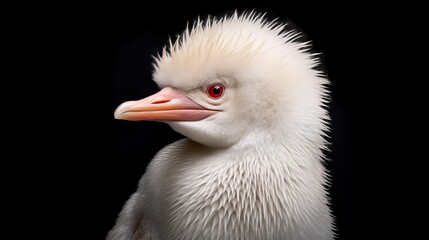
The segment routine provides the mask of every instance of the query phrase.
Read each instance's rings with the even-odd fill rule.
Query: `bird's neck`
[[[320,163],[323,157],[323,150],[326,146],[326,142],[321,134],[299,131],[301,130],[291,131],[284,131],[278,130],[274,131],[266,130],[257,130],[246,135],[236,144],[230,147],[228,151],[241,156],[251,156],[256,158],[267,159],[271,161],[281,162],[285,164],[299,164],[304,163],[312,165]],[[237,159],[241,159],[237,155]]]

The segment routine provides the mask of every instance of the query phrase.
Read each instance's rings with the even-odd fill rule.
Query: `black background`
[[[148,163],[157,151],[167,144],[182,137],[165,124],[153,122],[126,122],[113,119],[113,111],[122,101],[139,99],[157,91],[157,87],[151,79],[152,55],[160,51],[169,38],[181,33],[189,22],[200,16],[204,18],[208,15],[219,16],[236,10],[254,10],[267,13],[268,18],[292,22],[301,29],[312,42],[315,51],[322,53],[322,64],[331,82],[332,98],[330,104],[330,113],[332,118],[331,149],[327,165],[332,177],[331,197],[333,213],[336,217],[339,239],[353,239],[358,234],[353,225],[354,220],[352,198],[354,128],[352,124],[352,112],[353,87],[358,80],[354,73],[353,56],[359,51],[354,36],[359,30],[354,6],[333,6],[324,4],[296,3],[240,3],[218,4],[211,2],[196,4],[178,3],[174,5],[166,3],[155,3],[151,6],[102,5],[98,6],[62,6],[49,13],[35,13],[24,23],[32,29],[21,40],[30,42],[30,51],[25,55],[37,65],[33,72],[38,79],[21,88],[21,93],[30,92],[41,100],[34,111],[29,106],[28,112],[33,118],[25,118],[19,123],[22,127],[29,126],[24,142],[28,146],[21,152],[32,154],[40,160],[26,162],[19,176],[29,176],[29,189],[36,189],[36,194],[29,194],[34,200],[28,208],[35,211],[28,220],[36,224],[44,217],[42,225],[54,228],[65,237],[86,236],[80,239],[104,239],[107,233],[111,229],[122,206],[135,189]],[[24,186],[20,185],[14,189],[21,192]],[[30,105],[36,105],[31,99],[27,99]]]

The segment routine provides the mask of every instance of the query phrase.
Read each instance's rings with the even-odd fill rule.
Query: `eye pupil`
[[[213,89],[213,93],[217,95],[221,93],[221,87],[219,86],[215,86]]]
[[[221,98],[224,92],[225,87],[221,84],[216,83],[209,86],[206,91],[208,96],[213,99],[217,99]]]

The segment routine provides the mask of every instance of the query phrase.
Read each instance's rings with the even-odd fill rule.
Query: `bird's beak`
[[[197,104],[181,93],[169,87],[166,87],[157,93],[143,99],[135,101],[128,101],[123,103],[115,109],[114,117],[117,119],[133,121],[149,120],[150,121],[196,121],[204,119],[216,113],[218,111],[204,108]]]

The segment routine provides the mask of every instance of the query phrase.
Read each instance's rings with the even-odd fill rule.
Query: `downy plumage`
[[[164,148],[154,157],[140,181],[138,188],[125,205],[114,227],[109,233],[107,239],[239,239],[247,240],[276,239],[334,239],[333,218],[330,211],[327,189],[328,175],[323,163],[324,158],[323,151],[327,147],[326,134],[328,130],[329,118],[326,108],[329,92],[326,87],[328,81],[323,72],[315,69],[319,64],[317,56],[309,51],[310,43],[295,41],[302,33],[284,30],[285,25],[277,21],[267,21],[264,16],[253,12],[241,14],[236,13],[219,19],[209,18],[205,21],[198,20],[155,58],[153,78],[162,90],[158,93],[142,100],[126,102],[117,108],[114,116],[119,119],[165,121],[175,130],[187,137]]]

